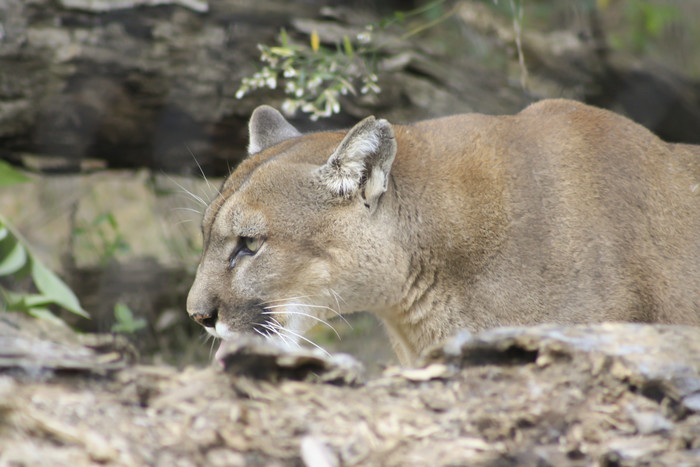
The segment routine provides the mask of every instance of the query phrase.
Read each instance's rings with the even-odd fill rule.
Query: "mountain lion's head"
[[[229,341],[239,333],[257,333],[283,344],[297,344],[308,328],[342,313],[390,305],[395,298],[386,284],[404,265],[398,260],[390,239],[397,234],[385,220],[384,195],[388,187],[390,169],[397,149],[392,127],[387,121],[368,117],[347,133],[323,133],[302,135],[271,107],[263,106],[255,110],[249,124],[250,135],[249,156],[224,183],[218,195],[206,210],[202,224],[203,250],[195,281],[188,296],[187,307],[189,314],[211,334]]]

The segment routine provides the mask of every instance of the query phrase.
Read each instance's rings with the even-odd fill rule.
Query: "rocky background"
[[[374,2],[238,0],[208,2],[204,0],[3,0],[0,4],[0,137],[2,157],[27,167],[66,172],[99,168],[146,167],[173,173],[200,174],[187,148],[191,149],[208,175],[225,175],[243,155],[247,143],[246,122],[253,108],[262,102],[280,106],[281,92],[262,92],[241,100],[234,97],[242,79],[260,67],[257,43],[275,45],[281,27],[303,42],[316,29],[323,44],[333,46],[346,34],[354,38],[367,25],[425,2]],[[700,142],[698,31],[693,22],[700,16],[700,6],[695,1],[655,2],[630,1],[627,14],[622,2],[578,2],[531,1],[525,5],[521,27],[515,28],[508,1],[495,10],[493,1],[452,1],[440,6],[442,12],[452,12],[450,19],[423,33],[406,38],[411,23],[381,30],[383,47],[378,56],[382,93],[372,101],[345,98],[340,115],[312,127],[344,127],[372,112],[399,123],[460,112],[513,113],[532,101],[547,97],[568,97],[609,108],[628,115],[669,141]],[[519,37],[525,70],[519,63],[515,37]],[[302,115],[295,121],[302,127],[311,127]],[[429,23],[419,16],[413,23]]]

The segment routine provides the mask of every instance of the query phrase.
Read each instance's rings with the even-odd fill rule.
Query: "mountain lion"
[[[237,333],[258,333],[285,345],[298,345],[307,329],[334,316],[362,310],[374,313],[384,324],[401,363],[410,364],[425,348],[440,342],[462,327],[474,331],[497,326],[553,323],[567,324],[615,321],[700,324],[700,146],[665,143],[644,128],[619,115],[569,100],[546,100],[530,106],[515,116],[458,115],[402,126],[369,116],[348,131],[301,134],[269,105],[256,108],[250,120],[249,156],[227,179],[204,215],[202,227],[204,239],[201,261],[186,304],[190,316],[223,341],[235,339]]]

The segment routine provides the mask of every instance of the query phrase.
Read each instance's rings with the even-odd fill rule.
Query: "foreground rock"
[[[308,354],[288,355],[252,344],[238,346],[226,357],[227,371],[210,368],[179,371],[166,367],[130,365],[101,377],[83,363],[68,373],[64,366],[47,366],[31,375],[5,357],[0,378],[0,464],[36,464],[51,459],[54,465],[101,463],[108,465],[281,465],[305,463],[309,465],[511,465],[574,465],[700,464],[700,328],[610,324],[576,328],[543,327],[497,330],[476,336],[463,335],[425,356],[425,366],[413,369],[390,368],[380,377],[360,384],[358,377],[324,379],[325,372],[357,371],[358,367]],[[245,358],[265,362],[265,372],[246,371]],[[0,333],[0,349],[10,348],[11,333]]]

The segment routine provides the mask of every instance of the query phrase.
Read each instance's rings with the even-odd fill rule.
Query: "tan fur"
[[[223,185],[220,196],[209,206],[203,221],[204,248],[197,276],[188,299],[188,312],[220,338],[235,339],[236,332],[269,331],[270,316],[298,335],[316,322],[299,311],[326,320],[335,314],[366,310],[374,313],[383,321],[401,362],[408,364],[425,348],[441,341],[461,327],[476,331],[489,327],[549,322],[565,324],[618,321],[700,324],[700,147],[665,143],[639,125],[613,113],[565,100],[548,100],[532,105],[515,116],[458,115],[400,127],[369,117],[350,131],[299,135],[270,107],[259,108],[251,119],[251,139],[260,151],[244,161]],[[265,239],[257,254],[242,256],[230,270],[228,259],[240,236]],[[265,310],[288,314],[264,315]]]

